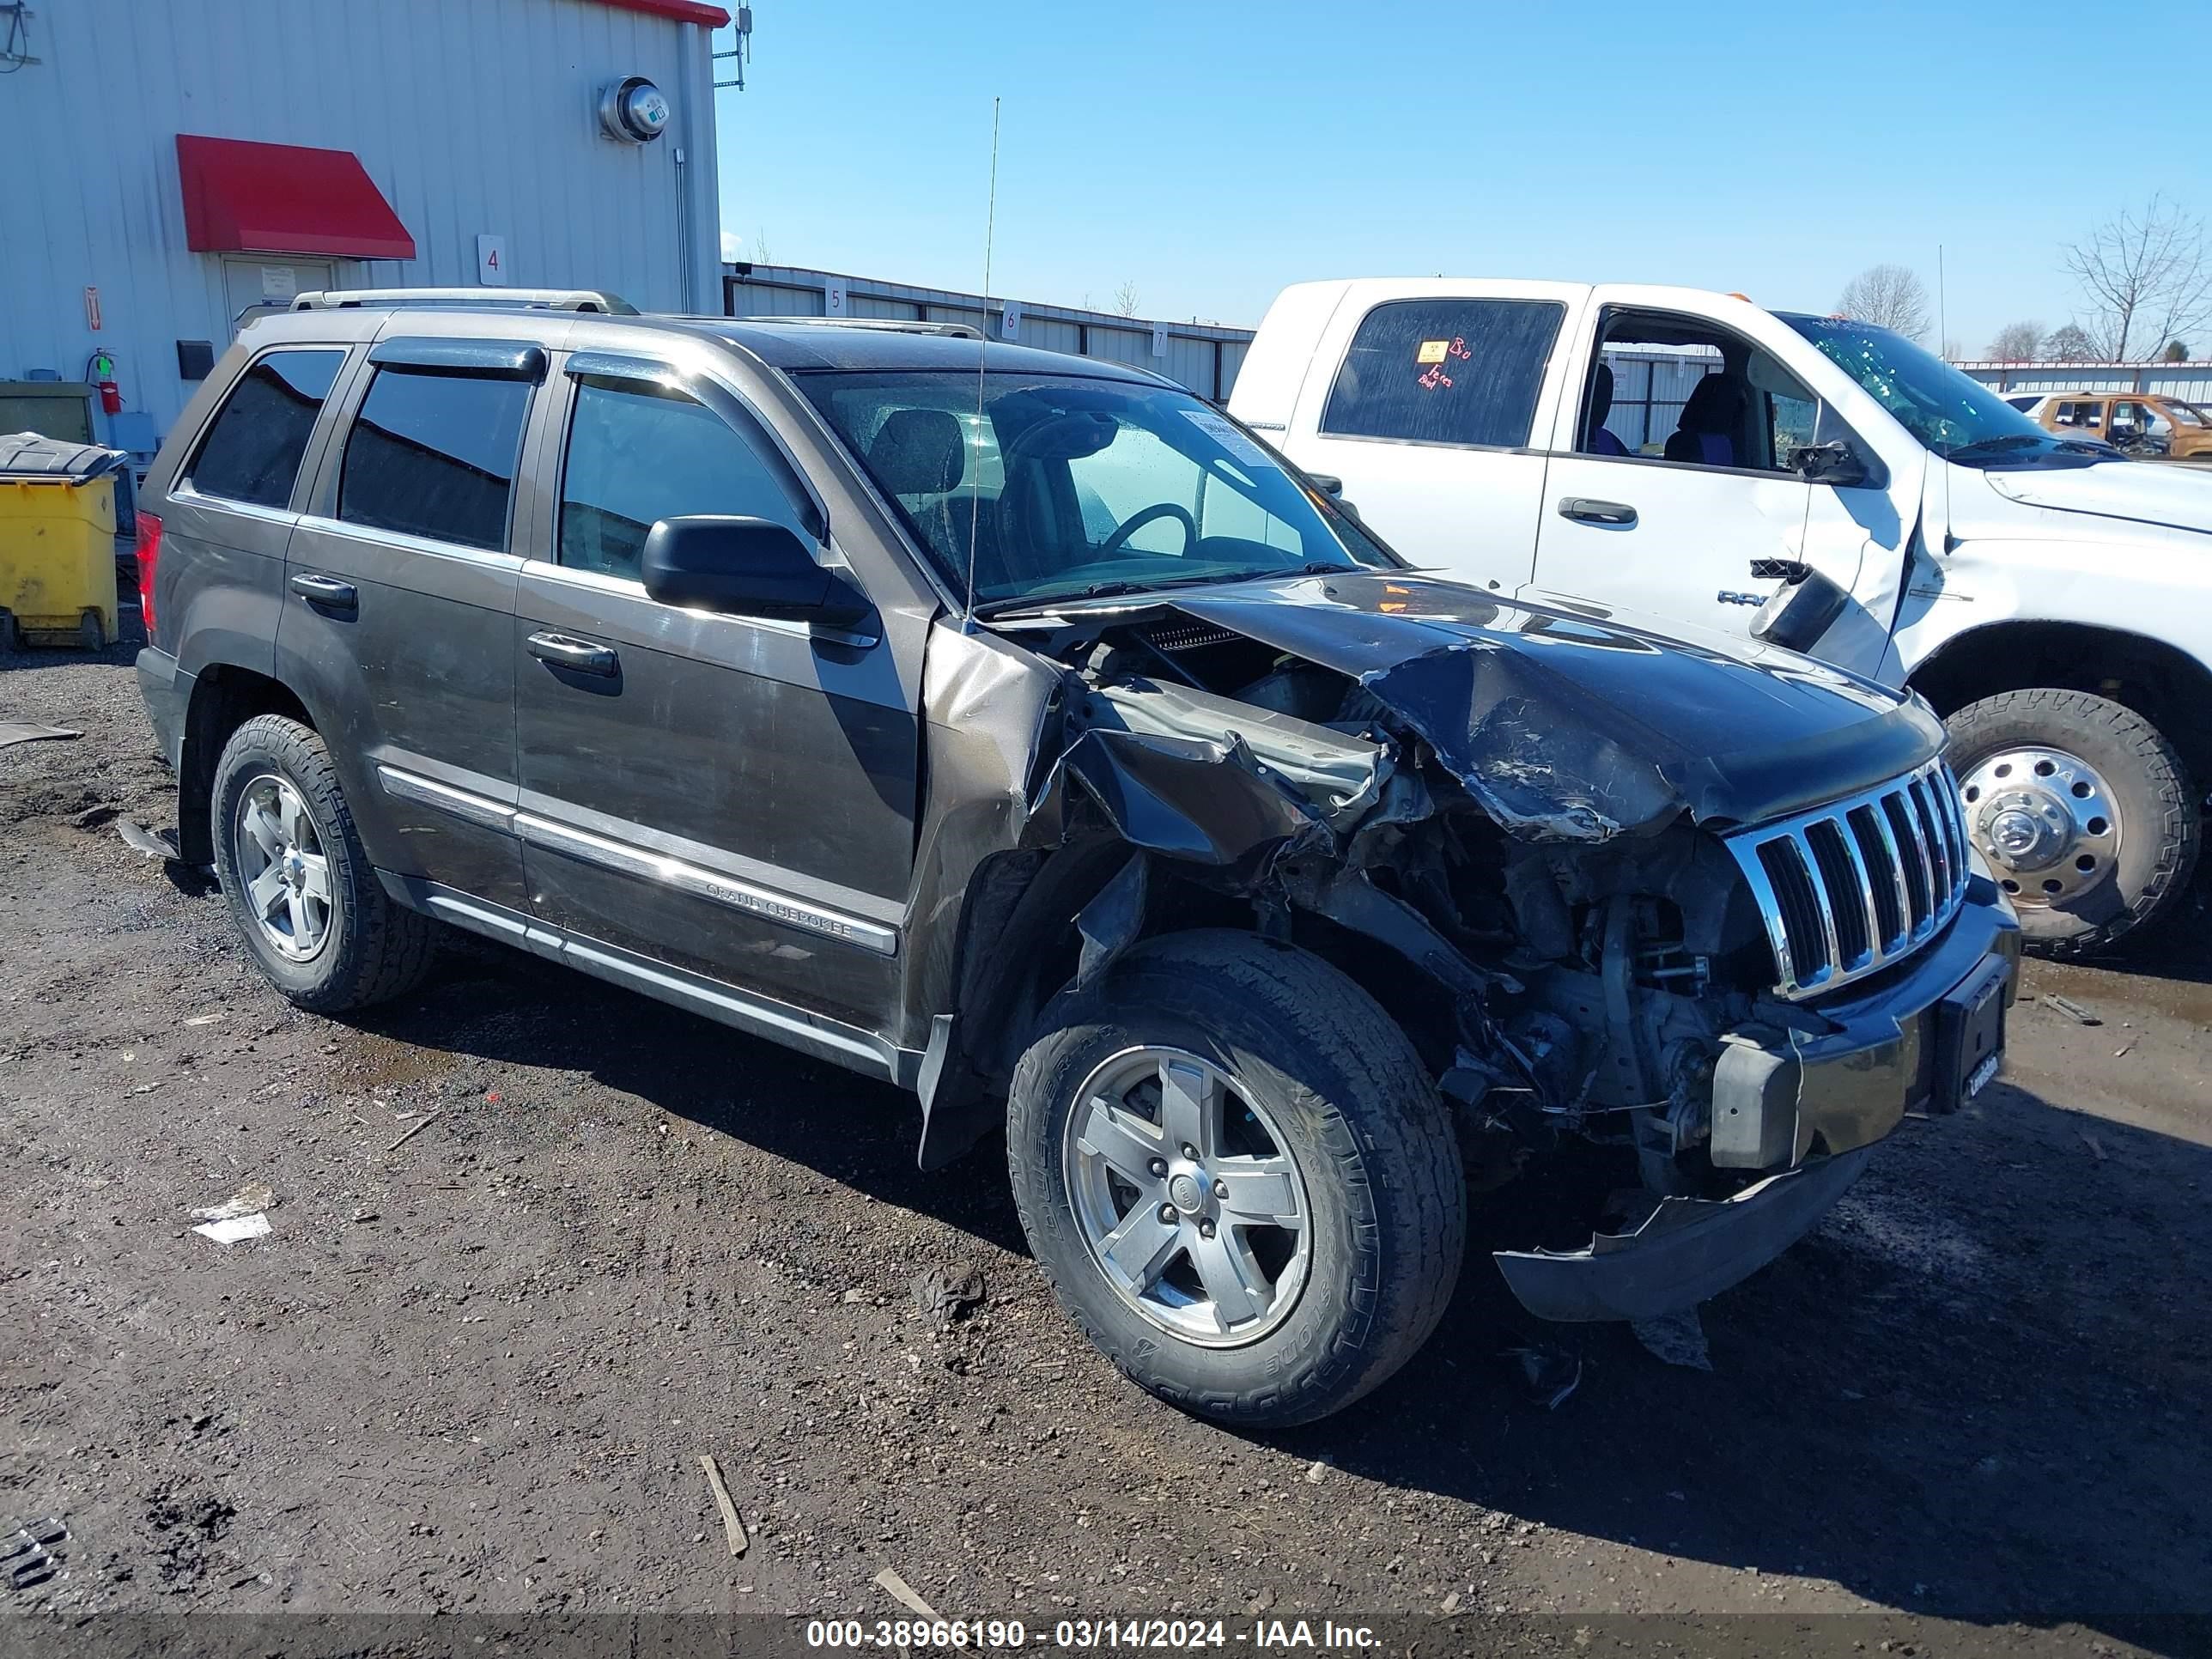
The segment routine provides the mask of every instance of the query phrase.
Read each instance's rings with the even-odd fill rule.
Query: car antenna
[[[1942,551],[1947,554],[1953,550],[1953,523],[1951,513],[1951,466],[1948,456],[1938,452],[1937,458],[1943,466],[1944,520],[1942,528]],[[1948,343],[1948,336],[1944,248],[1938,243],[1938,321],[1939,356]]]
[[[972,438],[963,437],[963,446],[980,442],[981,429],[985,416],[985,367],[989,325],[988,306],[995,214],[995,188],[999,145],[1000,99],[994,95],[982,295],[983,339],[979,340],[975,425]],[[980,468],[971,468],[970,531],[963,600],[963,632],[975,631],[975,568],[980,526]]]

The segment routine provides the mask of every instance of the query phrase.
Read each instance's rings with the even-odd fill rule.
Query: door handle
[[[1627,504],[1592,498],[1566,497],[1559,501],[1558,510],[1561,516],[1576,521],[1632,528],[1638,521],[1637,509]]]
[[[358,592],[354,584],[334,578],[311,573],[300,573],[289,576],[288,585],[291,591],[316,606],[336,610],[357,610]]]
[[[527,636],[526,647],[532,656],[553,666],[611,678],[619,673],[619,659],[616,649],[605,644],[550,632],[541,632]]]

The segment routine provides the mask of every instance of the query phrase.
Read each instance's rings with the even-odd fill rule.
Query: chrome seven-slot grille
[[[1786,998],[1806,997],[1873,973],[1912,952],[1950,921],[1965,899],[1968,848],[1955,781],[1940,760],[1868,793],[1839,800],[1781,822],[1757,825],[1728,837],[1727,842],[1759,902],[1776,962],[1778,993]]]

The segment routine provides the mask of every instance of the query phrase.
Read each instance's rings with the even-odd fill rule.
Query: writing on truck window
[[[1330,390],[1319,428],[1324,435],[1387,439],[1421,443],[1517,447],[1528,445],[1545,369],[1563,320],[1564,307],[1552,301],[1445,299],[1392,301],[1376,307],[1362,319]]]

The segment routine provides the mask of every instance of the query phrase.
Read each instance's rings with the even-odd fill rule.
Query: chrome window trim
[[[270,507],[200,490],[186,477],[180,479],[167,491],[167,500],[238,514],[288,526],[295,523],[301,516],[289,507]]]
[[[506,571],[518,571],[525,562],[523,556],[505,548],[489,549],[428,538],[310,513],[299,515],[296,527],[425,556],[469,562]]]
[[[1970,872],[1963,853],[1966,839],[1955,778],[1940,758],[1876,787],[1783,819],[1746,827],[1723,838],[1758,904],[1776,968],[1775,994],[1792,1002],[1824,994],[1896,964],[1911,955],[1948,925],[1965,902]],[[1836,897],[1822,872],[1808,831],[1825,820],[1838,833],[1857,889],[1850,901],[1864,907],[1870,945],[1847,962],[1842,959],[1835,921]],[[1817,964],[1797,961],[1784,905],[1760,857],[1761,849],[1779,844],[1798,861],[1810,884],[1819,933],[1808,944],[1826,948],[1826,961]],[[1875,879],[1850,823],[1850,814],[1863,807],[1869,811],[1892,866],[1888,877],[1897,895],[1902,927],[1895,936],[1883,933],[1874,896]],[[1905,857],[1915,859],[1929,896],[1928,913],[1916,921],[1905,867]],[[1891,797],[1899,800],[1911,844],[1899,844],[1884,804]]]

